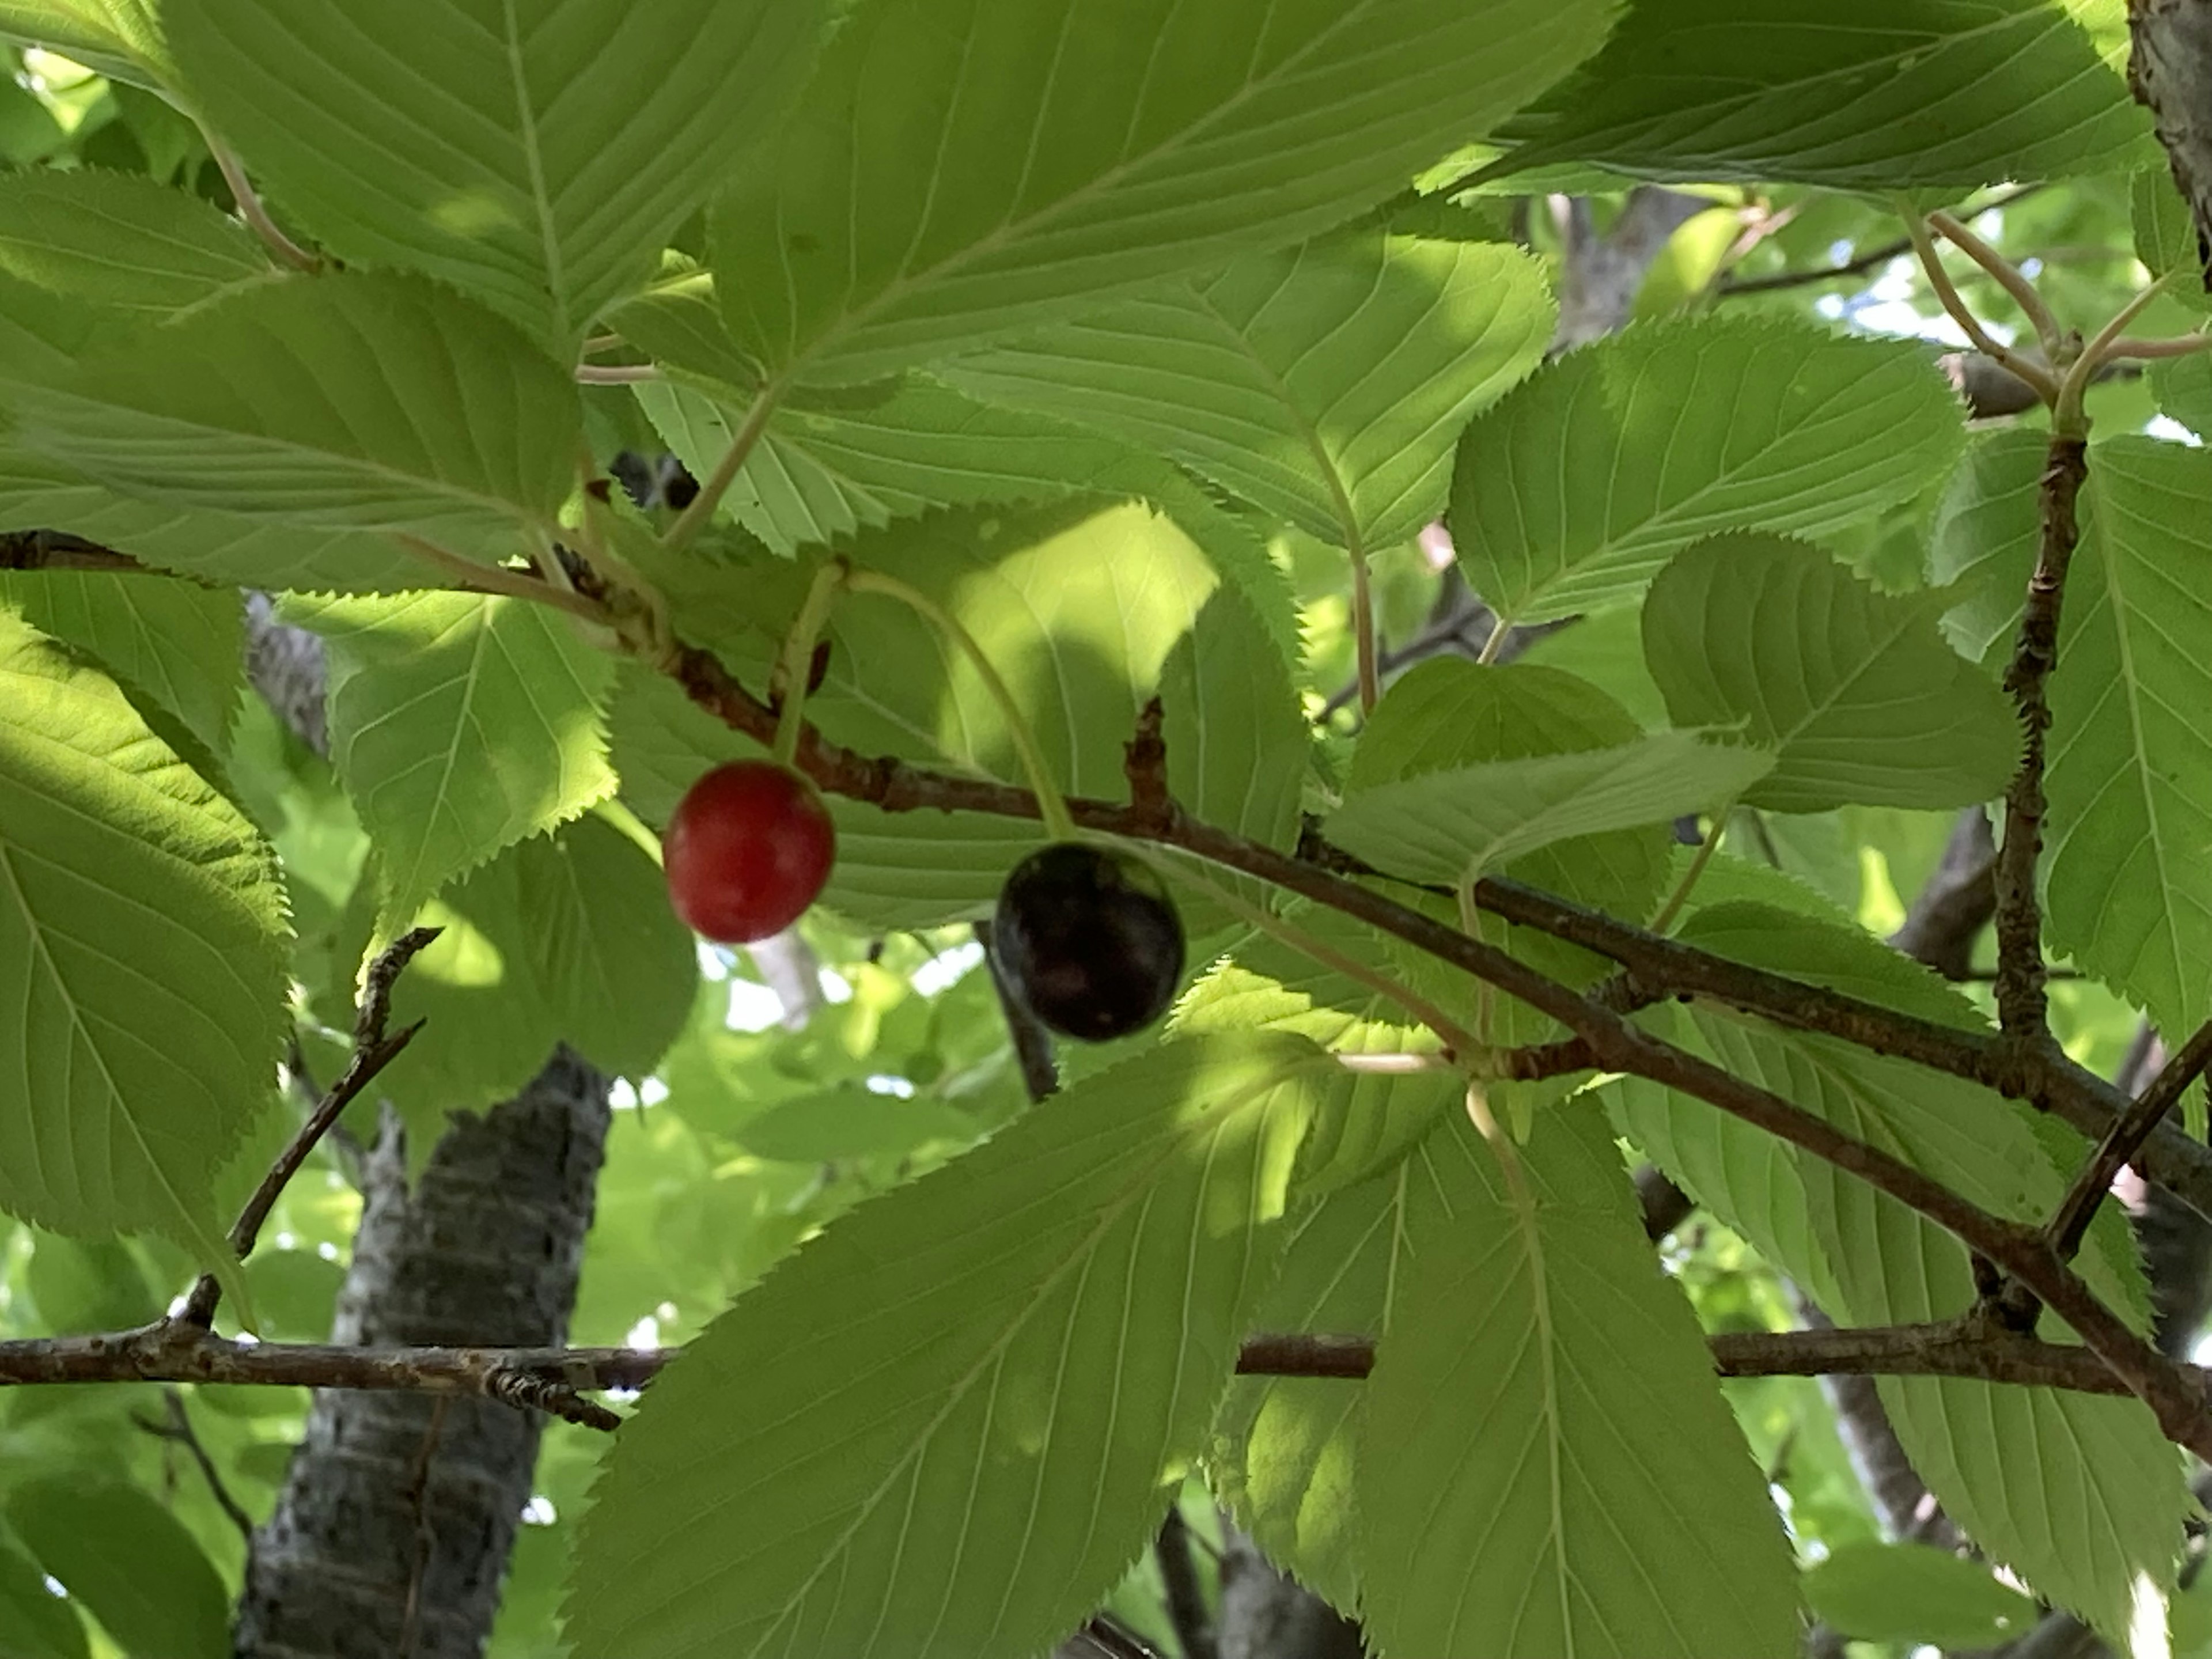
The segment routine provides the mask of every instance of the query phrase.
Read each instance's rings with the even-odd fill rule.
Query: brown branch
[[[1162,1578],[1167,1613],[1184,1659],[1218,1659],[1218,1650],[1197,1569],[1191,1534],[1178,1501],[1171,1501],[1155,1540],[1154,1552]]]
[[[1830,266],[1784,271],[1759,277],[1724,279],[1713,289],[1717,297],[1776,291],[1821,283],[1866,274],[1898,258],[1911,256],[1914,250],[1911,238],[1900,236],[1856,254],[1852,258]],[[2045,187],[2030,184],[1994,198],[1959,216],[1960,222],[1969,222],[1984,215],[2009,206]]]
[[[2061,1261],[2070,1261],[2081,1246],[2096,1210],[2118,1174],[2153,1130],[2169,1113],[2188,1087],[2212,1062],[2212,1022],[2208,1022],[2171,1058],[2125,1112],[2117,1118],[2058,1206],[2045,1231],[2052,1249]]]
[[[398,939],[376,957],[368,970],[356,1014],[354,1049],[347,1065],[264,1176],[230,1230],[228,1242],[240,1261],[252,1252],[261,1228],[283,1190],[343,1112],[408,1045],[421,1028],[422,1021],[387,1036],[391,992],[398,975],[413,957],[441,935],[440,927],[416,927]],[[179,1318],[203,1327],[210,1324],[222,1293],[214,1275],[204,1274],[196,1283]]]
[[[2023,754],[2007,792],[2004,836],[1996,870],[1999,972],[1995,988],[2002,1030],[2018,1052],[2049,1048],[2039,905],[2035,889],[2037,861],[2041,849],[2046,738],[2051,720],[2046,685],[2055,667],[2066,574],[2079,535],[2075,504],[2087,472],[2087,443],[2081,435],[2054,431],[2039,488],[2041,540],[2038,561],[2029,583],[2014,655],[2003,684],[2017,706],[2022,728]]]
[[[1076,799],[1066,805],[1079,825],[1170,842],[1211,862],[1253,875],[1376,927],[1482,980],[1561,1023],[1585,1042],[1596,1066],[1650,1079],[1710,1104],[1835,1165],[1947,1229],[2050,1305],[2151,1409],[2169,1438],[2212,1461],[2212,1418],[2167,1358],[2132,1331],[2051,1253],[2039,1231],[1984,1212],[1899,1158],[1846,1135],[1809,1111],[1640,1030],[1621,1016],[1494,947],[1316,866],[1174,811],[1164,826],[1138,822],[1130,808]],[[1034,819],[1039,806],[1028,792],[988,780],[933,772],[889,757],[871,760],[829,742],[811,726],[802,732],[796,760],[823,789],[871,802],[882,810],[973,810]],[[699,706],[759,741],[772,741],[775,716],[707,652],[678,646],[671,653],[670,671]]]
[[[1474,889],[1479,908],[1609,957],[1628,972],[1607,1001],[1622,1011],[1671,995],[1696,994],[1797,1030],[1832,1035],[1858,1047],[1972,1081],[2057,1115],[2091,1139],[2101,1139],[2129,1106],[2129,1097],[2054,1048],[2018,1053],[1996,1032],[1932,1021],[1721,957],[1520,884],[1487,878]],[[2156,1127],[2138,1167],[2212,1221],[2212,1152],[2167,1123]],[[1366,868],[1311,844],[1305,852],[1341,870]]]
[[[0,1342],[0,1387],[131,1381],[416,1392],[447,1398],[482,1397],[608,1430],[618,1425],[614,1413],[578,1397],[582,1391],[641,1389],[681,1354],[682,1349],[579,1348],[357,1347],[333,1345],[234,1342],[174,1319],[128,1332]],[[1904,1326],[1711,1334],[1706,1338],[1717,1370],[1725,1376],[1853,1375],[1945,1376],[2114,1396],[2135,1391],[2088,1347],[2046,1342],[2008,1330],[1978,1310],[1955,1320]],[[1323,1334],[1261,1334],[1244,1340],[1237,1361],[1237,1375],[1357,1381],[1371,1371],[1376,1344],[1365,1336]],[[2176,1385],[2200,1398],[2212,1391],[2212,1370],[2179,1363],[2172,1368]]]
[[[155,1422],[133,1412],[131,1420],[140,1430],[164,1442],[182,1446],[196,1464],[215,1502],[251,1546],[254,1530],[252,1520],[233,1496],[192,1425],[182,1395],[173,1386],[164,1390],[163,1398],[167,1422]]]

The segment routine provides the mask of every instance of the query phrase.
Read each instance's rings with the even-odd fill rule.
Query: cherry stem
[[[1052,777],[1028,722],[1007,685],[970,631],[951,613],[920,590],[898,579],[870,570],[848,569],[843,584],[855,592],[872,592],[897,600],[929,620],[969,659],[1001,714],[1037,805],[1047,834],[1053,842],[1073,842],[1081,838],[1062,794]]]
[[[787,768],[793,766],[803,726],[803,713],[808,692],[811,660],[816,645],[841,589],[847,586],[852,572],[842,559],[828,560],[816,574],[801,608],[787,635],[769,684],[770,702],[779,711],[772,749],[773,758]]]

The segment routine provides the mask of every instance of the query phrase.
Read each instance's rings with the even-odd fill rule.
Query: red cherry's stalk
[[[877,572],[845,567],[841,585],[853,592],[875,593],[904,604],[935,625],[948,641],[967,655],[1000,712],[1030,788],[1036,797],[1048,842],[1079,842],[1080,834],[1037,745],[1032,729],[1005,682],[978,641],[956,617],[920,590],[902,580]],[[788,703],[780,720],[791,720]],[[778,735],[780,751],[783,733],[781,724]]]

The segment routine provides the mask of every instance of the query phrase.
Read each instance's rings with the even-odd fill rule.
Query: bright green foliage
[[[1675,557],[1655,582],[1642,611],[1646,658],[1675,720],[1685,725],[1740,726],[1747,740],[1774,751],[1774,768],[1745,793],[1747,804],[1779,811],[1817,811],[1852,802],[1916,808],[1968,805],[2000,794],[2017,761],[2017,719],[1996,688],[1948,648],[1936,627],[1941,599],[1884,597],[1815,548],[1777,537],[1741,534],[1706,540]]]
[[[2186,1498],[2166,1480],[2174,1461],[2146,1412],[2134,1402],[1917,1376],[1884,1381],[1884,1400],[1914,1464],[1950,1514],[2032,1584],[2115,1632],[2127,1629],[2138,1573],[2163,1593],[2172,1585],[2171,1530]],[[1889,1200],[1698,1103],[1634,1082],[1621,1087],[1622,1127],[1676,1178],[1798,1281],[1838,1321],[1876,1324],[1952,1316],[1973,1301],[1967,1253],[1955,1241]],[[1697,1041],[1718,1061],[1912,1164],[1993,1213],[2026,1218],[2050,1213],[2066,1180],[2018,1109],[1984,1091],[1816,1036],[1778,1034],[1717,1012],[1692,1015]],[[1935,1018],[1951,995],[1859,933],[1726,905],[1693,918],[1682,937],[1762,966],[1863,993],[1887,976],[1886,1002]],[[2141,1307],[2133,1266],[2107,1235],[2084,1263],[2092,1283],[2124,1311]],[[2001,1481],[2036,1494],[2028,1503],[1990,1499]]]
[[[548,523],[568,490],[580,422],[574,390],[563,374],[506,324],[444,291],[415,280],[349,276],[288,282],[230,296],[158,331],[124,332],[70,362],[15,365],[0,348],[0,408],[12,404],[20,442],[126,492],[182,507],[216,507],[325,530],[406,532],[471,556],[515,551],[522,528]]]
[[[1527,101],[1595,44],[1612,9],[1607,0],[1305,0],[1287,7],[1253,0],[889,0],[857,9],[828,48],[809,95],[775,143],[740,173],[716,216],[716,271],[730,331],[775,374],[840,382],[860,381],[1087,308],[1097,296],[1319,233],[1387,198],[1452,142]]]
[[[125,310],[165,315],[273,281],[276,274],[265,252],[247,232],[202,201],[134,175],[27,171],[0,178],[0,270],[56,291]]]
[[[1336,1607],[1360,1604],[1360,1519],[1355,1477],[1368,1414],[1368,1392],[1326,1379],[1237,1378],[1217,1415],[1206,1465],[1209,1477],[1236,1518],[1274,1559]],[[1405,1253],[1404,1210],[1419,1160],[1402,1159],[1389,1174],[1328,1195],[1296,1218],[1280,1276],[1255,1313],[1255,1327],[1272,1330],[1309,1330],[1379,1337],[1388,1327],[1396,1277]]]
[[[1957,454],[1960,434],[1955,399],[1920,355],[1905,343],[1833,338],[1810,328],[1717,318],[1640,327],[1576,351],[1545,370],[1469,425],[1460,444],[1449,520],[1471,584],[1505,617],[1523,622],[1565,616],[1638,594],[1670,554],[1707,534],[1741,527],[1817,536],[1878,508],[1905,500],[1942,475]]]
[[[1871,1641],[1901,1641],[1954,1649],[1993,1648],[2026,1634],[2038,1613],[2032,1601],[1996,1581],[1985,1568],[1924,1543],[1848,1545],[1810,1569],[1804,1580],[1807,1599],[1816,1616],[1844,1635]]]
[[[231,1652],[228,1597],[213,1565],[185,1527],[149,1494],[133,1485],[106,1481],[90,1485],[58,1474],[14,1486],[0,1500],[0,1513],[46,1573],[62,1583],[125,1651],[189,1659],[223,1659]]]
[[[0,1197],[11,1212],[71,1233],[161,1231],[216,1263],[220,1252],[211,1191],[216,1170],[243,1133],[279,1053],[284,900],[270,851],[241,815],[148,728],[112,681],[0,611]],[[148,957],[164,965],[157,978],[137,964]]]
[[[1198,1450],[1246,1322],[1287,1241],[1283,1215],[1292,1163],[1312,1112],[1309,1091],[1334,1063],[1304,1040],[1281,1036],[1189,1040],[1090,1081],[960,1160],[827,1232],[713,1327],[646,1399],[595,1498],[568,1631],[579,1653],[1023,1656],[1082,1616],[1152,1530],[1148,1510]],[[1081,1135],[1060,1129],[1066,1114],[1081,1114]]]
[[[1359,791],[1328,822],[1332,838],[1362,858],[1406,879],[1457,884],[1556,842],[1671,819],[1734,800],[1768,772],[1774,762],[1765,751],[1710,742],[1694,732],[1663,732],[1619,747],[1449,769]]]
[[[2146,1009],[2166,1030],[2189,1030],[2212,1009],[2212,963],[2196,943],[2212,909],[2212,874],[2200,852],[2212,838],[2212,810],[2193,782],[2197,763],[2212,759],[2211,685],[2195,634],[2212,611],[2212,459],[2178,446],[2119,437],[2095,445],[2080,516],[2083,535],[2072,562],[2060,653],[2066,672],[2053,678],[2048,921],[2053,942]],[[2042,446],[2023,433],[1982,443],[1951,490],[1934,554],[1936,575],[1954,581],[1957,603],[1946,622],[1964,645],[2001,653],[2036,554],[2038,532],[2032,481],[2041,467]]]
[[[177,582],[91,573],[61,571],[0,578],[0,602],[15,607],[26,621],[46,635],[89,651],[125,688],[182,721],[201,744],[217,752],[228,747],[228,732],[242,681],[240,607],[222,593]]]
[[[449,880],[518,842],[570,818],[611,791],[601,709],[611,686],[612,664],[585,646],[566,619],[523,601],[455,593],[422,593],[394,599],[294,600],[289,616],[325,636],[330,654],[329,698],[332,759],[380,853],[385,914],[404,918]]]
[[[1152,1538],[1172,1502],[1209,1543],[1216,1500],[1389,1658],[1796,1652],[1800,1599],[1860,1642],[1996,1644],[2034,1616],[1999,1570],[2118,1638],[2172,1589],[2188,1500],[2179,1458],[2134,1401],[1952,1378],[1885,1381],[1890,1419],[1973,1559],[1892,1547],[1814,1379],[1714,1379],[1701,1333],[1957,1318],[1978,1292],[1964,1248],[1891,1199],[1698,1100],[1583,1067],[1588,995],[2023,1224],[2044,1220],[2087,1153],[2078,1134],[1986,1088],[1667,987],[1454,891],[1480,873],[1954,1030],[1990,1028],[1986,986],[1947,983],[1881,943],[2019,752],[2002,672],[2037,544],[2047,421],[1966,434],[1925,276],[1891,252],[1906,204],[1969,219],[2087,341],[2158,271],[2172,280],[2128,328],[2158,341],[2200,325],[2196,231],[2130,93],[2123,0],[1872,0],[1833,17],[1788,0],[0,0],[0,1343],[143,1324],[175,1304],[343,1054],[365,954],[410,923],[444,928],[392,990],[412,1042],[342,1126],[365,1140],[395,1109],[415,1162],[568,1045],[617,1079],[570,1341],[689,1346],[613,1437],[549,1421],[506,1577],[486,1659],[1047,1654],[1101,1609],[1182,1659]],[[2110,1077],[2149,1015],[2172,1042],[2208,1012],[2212,461],[2142,432],[2155,410],[2212,434],[2212,354],[2158,344],[2086,393],[2093,444],[2055,678],[2043,882],[2054,1042]],[[0,1659],[181,1659],[226,1652],[246,1541],[161,1423],[175,1407],[252,1523],[280,1503],[304,1389],[0,1389]],[[1086,823],[1129,802],[1188,935],[1185,982],[1155,1030],[1021,1055],[973,927],[1044,831],[1023,799],[1022,729]],[[839,593],[811,670],[798,763],[828,782],[842,839],[834,883],[790,938],[703,950],[672,914],[649,833],[709,764],[763,751],[772,662],[828,560],[905,582],[956,617],[1011,689],[1011,711],[957,643],[883,593]],[[218,1315],[278,1344],[327,1337],[364,1203],[343,1135],[288,1185]],[[1241,1343],[1310,1333],[1378,1343],[1370,1380],[1235,1375]],[[2124,1324],[2150,1324],[2146,1266],[2108,1203],[2076,1266]],[[1413,944],[1460,928],[1549,981],[1539,1010]],[[1704,1213],[1644,1237],[1623,1158],[1671,1172]],[[1954,246],[1959,301],[2026,344],[2014,295]],[[1362,707],[1352,571],[1367,576],[1382,695]],[[316,749],[311,641],[270,635],[270,610],[322,638],[329,755]],[[2212,1628],[2203,1592],[2174,1599],[2177,1653]]]
[[[371,7],[331,0],[165,0],[164,15],[187,84],[213,123],[273,180],[282,200],[349,262],[417,270],[483,299],[567,362],[604,308],[643,283],[668,234],[706,199],[745,145],[771,131],[812,58],[824,10],[817,0],[661,0],[645,11],[618,0],[483,5],[457,0],[388,0]]]
[[[1560,1654],[1791,1656],[1799,1644],[1794,1574],[1762,1481],[1723,1406],[1693,1318],[1653,1262],[1602,1121],[1583,1104],[1546,1115],[1528,1146],[1505,1154],[1485,1146],[1464,1116],[1449,1119],[1413,1159],[1401,1224],[1408,1262],[1398,1273],[1368,1402],[1358,1475],[1367,1619],[1386,1654],[1468,1659]],[[1631,1425],[1664,1425],[1663,1433],[1632,1433]]]
[[[171,77],[155,7],[146,0],[0,0],[0,38],[56,50],[99,72],[125,81],[158,86]]]
[[[1083,421],[1174,457],[1225,489],[1317,537],[1359,553],[1412,537],[1443,509],[1453,438],[1473,413],[1534,368],[1553,330],[1555,310],[1532,262],[1494,244],[1424,241],[1370,229],[1276,252],[1249,256],[1206,277],[1158,287],[1133,300],[950,364],[940,372],[976,397]]]
[[[1054,500],[1091,488],[1109,495],[1172,488],[1178,477],[1165,464],[1094,431],[976,402],[945,385],[917,375],[888,384],[881,398],[781,410],[745,468],[729,508],[741,524],[780,553],[837,538],[939,506]],[[742,416],[679,383],[641,386],[638,398],[675,453],[696,471],[710,471]]]
[[[2148,159],[2147,123],[2089,35],[2059,0],[1870,0],[1852,9],[1847,27],[1791,0],[1637,0],[1604,51],[1509,131],[1527,142],[1510,153],[1514,167],[1570,158],[1649,179],[1795,180],[1845,189],[1962,188],[2007,179],[2102,173]]]

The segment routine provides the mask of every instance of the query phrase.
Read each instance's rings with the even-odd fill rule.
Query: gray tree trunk
[[[239,1659],[470,1659],[481,1652],[492,1625],[515,1531],[530,1494],[541,1419],[501,1404],[406,1395],[328,1391],[318,1395],[274,1515],[254,1537],[234,1637]],[[437,1146],[417,1187],[408,1189],[404,1132],[391,1114],[367,1164],[365,1207],[332,1337],[341,1343],[547,1346],[565,1340],[608,1123],[608,1079],[564,1048],[520,1094],[480,1119],[459,1120]]]
[[[238,1659],[452,1659],[480,1654],[492,1627],[517,1526],[530,1495],[541,1421],[501,1404],[335,1391],[318,1394],[273,1516],[254,1537],[234,1636]],[[390,1114],[363,1172],[364,1210],[332,1332],[337,1342],[545,1346],[565,1341],[608,1124],[608,1080],[564,1048],[516,1098],[453,1126],[434,1151],[418,1187],[409,1190],[404,1133]],[[247,667],[258,692],[305,743],[325,753],[325,658],[317,635],[276,623],[263,595],[248,599]]]

